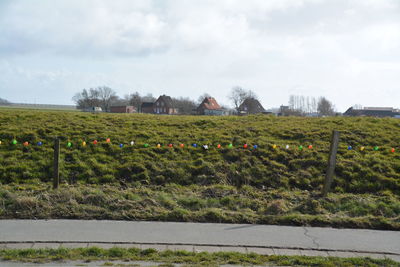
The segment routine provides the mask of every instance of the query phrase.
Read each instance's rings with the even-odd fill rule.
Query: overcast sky
[[[288,103],[289,95],[324,96],[333,102],[339,111],[344,111],[351,105],[400,107],[400,0],[394,0],[216,0],[156,0],[152,1],[138,0],[57,0],[0,0],[0,97],[13,102],[71,104],[73,95],[84,88],[106,85],[114,89],[120,96],[137,91],[142,94],[151,93],[156,96],[164,93],[174,97],[186,96],[196,100],[202,94],[207,92],[223,104],[230,104],[227,96],[233,85],[253,90],[257,94],[266,109]]]

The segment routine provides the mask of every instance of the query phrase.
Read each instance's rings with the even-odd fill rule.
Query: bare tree
[[[309,114],[311,114],[317,112],[318,105],[317,104],[317,100],[313,97],[306,97],[299,95],[290,95],[289,100],[289,110],[291,115],[296,115],[303,116]]]
[[[291,112],[292,110],[292,114],[302,114],[306,112],[305,109],[306,109],[302,103],[304,103],[304,98],[303,96],[295,95],[290,95],[289,100],[289,108]]]
[[[155,102],[156,100],[156,98],[150,93],[146,94],[148,95],[142,97],[142,102]]]
[[[102,86],[104,87],[91,88],[88,90],[83,88],[82,92],[75,94],[72,99],[76,104],[78,108],[83,109],[93,107],[101,107],[105,111],[109,111],[111,103],[117,99],[116,93],[112,89],[108,87]]]
[[[233,87],[229,95],[228,96],[229,98],[232,102],[236,111],[239,112],[239,107],[243,102],[245,99],[250,98],[257,99],[257,97],[255,93],[250,90],[243,89],[242,87],[236,86],[237,87]]]
[[[125,96],[125,99],[128,101],[129,105],[135,106],[137,108],[138,112],[140,108],[143,101],[142,102],[142,98],[138,92],[136,92]]]
[[[123,98],[121,98],[117,96],[116,98],[111,101],[111,106],[125,106],[130,105],[129,101],[126,97],[126,96]]]
[[[312,112],[317,112],[318,108],[317,100],[313,97],[312,100],[312,105],[311,103],[312,107]]]
[[[330,116],[334,115],[335,111],[334,112],[334,107],[332,103],[324,97],[320,97],[318,103],[318,112],[320,116]]]
[[[1,98],[0,99],[0,105],[10,105],[11,104],[8,100]]]
[[[178,108],[180,114],[184,114],[188,115],[193,113],[197,106],[195,102],[189,98],[185,97],[181,97],[179,98],[173,98],[173,103],[175,108]]]
[[[111,103],[117,99],[116,93],[111,88],[104,86],[102,87],[98,87],[97,89],[101,105],[101,106],[105,112],[106,111],[109,112],[110,110]]]
[[[155,102],[156,100],[156,98],[151,94],[150,93],[145,96],[141,96],[139,92],[135,92],[128,95],[124,95],[126,96],[124,97],[128,104],[136,107],[139,112],[140,112],[141,107],[142,103],[147,102]]]
[[[295,102],[294,97],[295,97],[294,95],[290,95],[289,98],[289,103],[288,101],[289,107],[290,110],[295,110]]]
[[[88,89],[83,89],[82,92],[78,93],[75,94],[72,99],[76,104],[78,109],[83,109],[87,108],[100,106],[99,99],[95,98],[97,97],[95,94],[95,90],[91,89],[87,90]]]

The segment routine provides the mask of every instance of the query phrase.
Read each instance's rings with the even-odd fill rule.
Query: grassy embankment
[[[167,251],[159,252],[153,249],[142,250],[135,248],[117,248],[103,249],[94,247],[82,248],[70,249],[66,248],[52,249],[12,249],[0,250],[0,259],[14,261],[35,262],[37,263],[62,261],[67,260],[84,260],[88,262],[98,260],[108,261],[103,266],[113,266],[112,260],[137,261],[142,261],[161,262],[160,266],[171,267],[175,264],[182,264],[192,266],[218,266],[224,264],[229,264],[253,266],[254,265],[295,266],[311,266],[342,267],[361,266],[365,267],[392,266],[400,266],[400,264],[389,259],[353,258],[321,257],[297,256],[270,256],[253,253],[246,254],[234,252],[222,252],[210,253],[204,252],[198,253],[183,251]]]
[[[355,118],[279,118],[266,116],[233,117],[165,116],[114,114],[90,114],[75,112],[65,112],[0,110],[0,184],[0,218],[43,218],[130,219],[188,221],[270,223],[304,225],[322,225],[400,230],[400,134],[400,121],[395,119]],[[331,133],[334,128],[342,132],[333,192],[326,198],[319,197],[324,177]],[[62,156],[61,177],[64,184],[57,190],[50,190],[52,153],[52,139],[58,135],[62,140]],[[191,147],[192,143],[209,144],[210,150]],[[243,143],[259,145],[257,149],[243,149]],[[14,137],[18,142],[17,146],[10,143]],[[392,147],[398,148],[394,154],[389,151]],[[111,138],[111,144],[104,143],[106,138]],[[43,146],[34,145],[37,141],[43,142]],[[26,140],[32,145],[22,147]],[[66,147],[67,142],[73,143],[71,148]],[[100,142],[96,145],[91,144],[95,139]],[[136,141],[134,146],[129,145],[131,140]],[[174,144],[173,149],[166,146],[170,143]],[[306,149],[309,144],[313,145],[313,149]],[[286,144],[290,144],[290,150],[285,149]],[[118,147],[120,143],[126,144],[123,148]],[[354,150],[346,150],[349,144]],[[180,143],[186,144],[184,148],[179,147]],[[364,152],[358,149],[365,145]],[[379,145],[378,152],[372,149]],[[234,148],[227,148],[231,142]],[[221,143],[221,150],[215,147]],[[303,150],[298,149],[299,144],[303,146]],[[157,148],[159,142],[163,147]]]

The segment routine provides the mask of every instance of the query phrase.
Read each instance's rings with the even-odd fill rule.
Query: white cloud
[[[167,24],[150,11],[142,11],[147,7],[142,5],[136,6],[136,2],[124,1],[128,8],[123,10],[121,2],[110,6],[111,2],[91,1],[61,1],[56,4],[52,1],[19,2],[17,1],[10,4],[8,13],[0,20],[2,25],[0,32],[2,34],[3,52],[12,53],[28,53],[37,52],[62,54],[74,56],[104,56],[116,54],[127,55],[139,55],[154,50],[162,49],[166,44],[163,39],[168,38]],[[18,42],[25,41],[23,46]]]
[[[19,99],[15,92],[29,91],[25,95],[31,94],[44,98],[43,102],[59,102],[62,94],[63,103],[70,102],[71,94],[85,87],[107,85],[113,87],[122,95],[133,90],[157,94],[166,93],[177,96],[182,95],[194,98],[206,91],[220,98],[220,102],[227,102],[226,96],[233,85],[240,85],[253,89],[260,97],[266,107],[283,105],[292,93],[316,96],[323,94],[334,101],[342,111],[350,104],[374,102],[378,105],[399,105],[393,100],[400,97],[400,80],[398,76],[400,57],[400,2],[396,0],[336,0],[258,0],[240,1],[236,0],[168,1],[99,0],[39,1],[3,1],[0,7],[0,56],[4,59],[0,81],[0,93],[14,101]]]

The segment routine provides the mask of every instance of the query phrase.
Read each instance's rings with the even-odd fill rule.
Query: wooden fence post
[[[54,147],[54,154],[53,169],[54,173],[53,174],[53,189],[57,189],[59,185],[59,168],[60,150],[60,140],[57,138],[55,138]]]
[[[334,130],[332,134],[331,146],[330,147],[330,152],[328,160],[328,165],[326,173],[325,180],[322,193],[323,197],[326,197],[328,192],[329,192],[331,185],[333,181],[333,177],[336,164],[336,157],[338,148],[339,140],[339,135],[340,137],[339,131]]]

